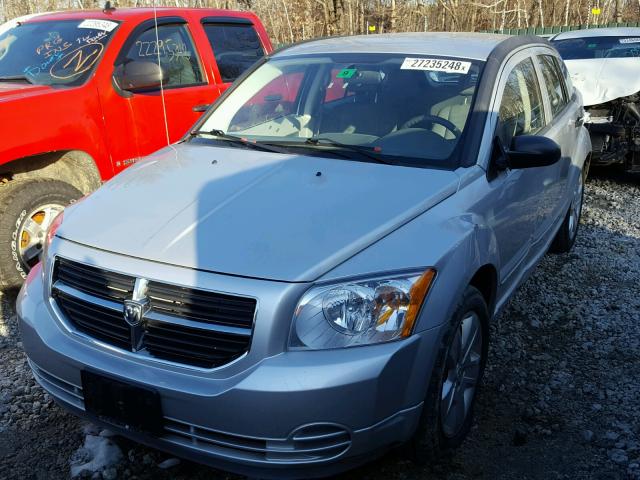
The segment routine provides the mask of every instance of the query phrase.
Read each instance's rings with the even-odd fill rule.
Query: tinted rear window
[[[587,37],[570,39],[558,40],[552,42],[559,52],[564,60],[606,58],[615,58],[640,57],[640,37],[617,37],[603,36],[601,37]]]
[[[224,82],[232,82],[254,63],[264,55],[263,47],[253,26],[248,24],[210,24],[204,26],[208,38],[213,50],[220,73]]]

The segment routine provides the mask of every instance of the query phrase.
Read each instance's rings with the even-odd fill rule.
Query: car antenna
[[[103,13],[110,13],[116,10],[117,9],[113,6],[112,5],[111,1],[107,0],[105,3],[103,10]]]
[[[168,147],[170,144],[170,139],[169,134],[167,114],[164,91],[164,78],[162,78],[160,84],[160,92],[162,107],[164,123],[166,140]],[[160,45],[159,44],[158,25],[156,0],[153,1],[154,23],[156,46]],[[158,68],[162,71],[162,68],[160,56],[160,48],[156,48]]]

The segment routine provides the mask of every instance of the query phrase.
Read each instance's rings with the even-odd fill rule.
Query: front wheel
[[[413,439],[414,454],[416,462],[423,463],[430,459],[436,459],[457,447],[463,442],[471,427],[476,394],[483,374],[487,356],[489,315],[487,306],[482,295],[476,288],[469,286],[460,301],[443,337],[437,360],[432,373],[419,425]]]
[[[62,181],[49,179],[32,179],[11,182],[0,188],[0,286],[7,288],[19,287],[32,267],[40,260],[43,244],[47,230],[53,220],[69,203],[80,198],[83,194],[74,187]]]

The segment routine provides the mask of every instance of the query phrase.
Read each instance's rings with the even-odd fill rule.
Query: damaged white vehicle
[[[551,40],[562,56],[573,84],[582,94],[586,114],[585,121],[591,137],[593,151],[591,161],[591,165],[621,165],[626,171],[640,173],[640,28],[599,28],[560,33]]]

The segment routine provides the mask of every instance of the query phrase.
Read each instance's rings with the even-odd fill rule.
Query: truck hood
[[[593,59],[566,60],[565,63],[569,71],[574,86],[582,93],[584,105],[589,106],[605,103],[615,99],[628,96],[640,91],[640,77],[638,73],[640,66],[640,60],[636,58],[598,58]]]
[[[84,200],[66,210],[64,220],[57,235],[68,240],[120,254],[191,268],[255,278],[294,282],[312,281],[458,190],[459,177],[452,171],[394,166],[312,156],[275,154],[244,149],[183,144],[164,149],[119,175]]]
[[[0,82],[0,103],[29,97],[52,91],[52,87],[43,85],[34,85],[18,82]]]

